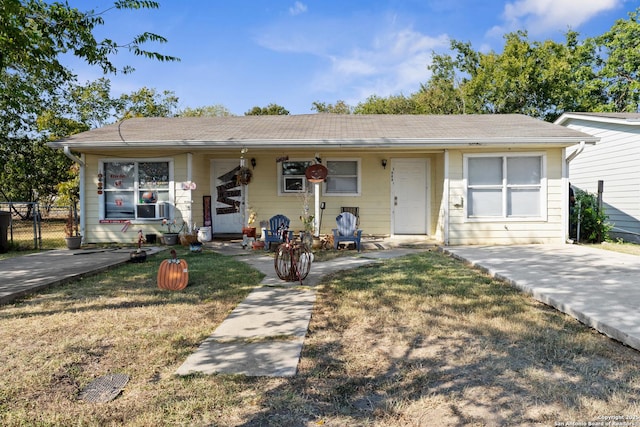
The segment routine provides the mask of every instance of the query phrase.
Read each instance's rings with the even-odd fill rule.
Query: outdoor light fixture
[[[255,169],[257,163],[255,158],[251,158],[250,163],[251,161],[252,168]]]
[[[387,159],[382,159],[381,162],[382,167],[385,169],[386,169],[387,161]]]

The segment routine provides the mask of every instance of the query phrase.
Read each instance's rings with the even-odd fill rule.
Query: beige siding
[[[464,207],[453,206],[466,198],[463,182],[463,150],[449,150],[449,181],[450,201],[445,201],[445,152],[418,153],[373,151],[365,153],[353,150],[319,151],[322,159],[360,159],[361,183],[361,194],[356,196],[340,196],[321,194],[320,200],[327,204],[322,216],[321,233],[330,233],[341,207],[359,207],[361,227],[365,235],[388,236],[391,231],[391,160],[395,158],[428,158],[430,167],[429,184],[429,235],[442,241],[445,235],[445,211],[449,211],[449,243],[453,245],[464,244],[556,243],[561,241],[562,226],[561,149],[545,150],[547,157],[547,221],[507,221],[473,222],[465,220]],[[288,155],[290,159],[313,159],[315,150],[288,150],[280,152],[253,149],[245,155],[250,168],[250,158],[256,158],[256,164],[251,182],[247,187],[247,206],[258,212],[255,226],[277,214],[284,214],[292,220],[292,230],[301,230],[302,199],[301,195],[278,195],[278,168],[277,157]],[[212,188],[211,161],[215,159],[239,159],[239,150],[195,152],[191,157],[191,170],[189,170],[189,154],[175,154],[173,158],[175,208],[174,215],[180,225],[184,220],[189,224],[203,225],[203,196],[210,195],[215,201],[216,189]],[[161,227],[161,221],[133,221],[127,232],[122,232],[123,224],[100,224],[99,219],[99,206],[97,191],[98,161],[111,156],[86,155],[86,190],[84,201],[86,226],[84,242],[134,242],[137,230],[142,229],[145,234],[161,234],[166,228]],[[166,152],[145,152],[128,158],[167,158]],[[189,181],[196,183],[196,190],[184,190],[182,184]],[[388,163],[386,169],[381,166],[381,159],[387,159]]]
[[[197,226],[203,226],[204,222],[203,195],[210,195],[209,186],[210,164],[208,158],[199,154],[194,154],[192,157],[192,165],[193,169],[192,174],[192,180],[196,185],[196,190],[191,192],[191,196],[193,203],[191,207],[192,209],[192,214],[193,224]]]
[[[361,194],[357,196],[343,196],[327,195],[321,192],[320,201],[325,202],[326,207],[322,215],[321,233],[331,233],[331,229],[335,227],[335,217],[340,213],[341,207],[359,207],[360,221],[365,234],[382,235],[389,235],[390,209],[389,205],[390,201],[389,166],[385,170],[381,165],[381,159],[389,157],[377,154],[362,154],[349,152],[343,153],[335,151],[327,152],[322,151],[321,155],[323,159],[337,159],[341,158],[360,159],[360,165],[362,177],[361,184]],[[303,212],[303,199],[301,195],[278,195],[278,165],[275,160],[280,154],[252,152],[247,157],[254,157],[257,163],[252,180],[248,187],[248,205],[258,213],[257,222],[266,220],[277,214],[283,214],[290,218],[292,229],[299,230],[303,227],[300,218]],[[310,159],[314,156],[308,152],[294,152],[288,151],[289,159]],[[315,199],[311,198],[311,211],[313,212]]]
[[[450,208],[449,245],[501,244],[556,243],[561,243],[565,240],[562,235],[563,230],[562,221],[562,149],[551,149],[543,151],[546,155],[547,189],[547,220],[526,221],[515,220],[468,221],[465,216],[466,202],[466,195],[463,180],[463,151],[451,150],[450,155]],[[462,199],[464,201],[463,206],[453,206]],[[517,152],[512,149],[509,153]],[[473,151],[477,153],[482,151]]]

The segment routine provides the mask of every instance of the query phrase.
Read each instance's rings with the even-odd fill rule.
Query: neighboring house
[[[304,190],[315,188],[305,179],[305,169],[319,158],[329,171],[310,209],[321,221],[320,232],[329,234],[342,207],[357,207],[364,235],[386,236],[419,235],[430,237],[448,245],[485,244],[564,243],[567,235],[567,203],[566,148],[582,142],[593,144],[598,139],[584,133],[521,115],[349,115],[315,114],[310,115],[197,118],[135,118],[50,143],[81,163],[81,227],[85,242],[131,242],[137,229],[149,233],[162,233],[162,218],[176,219],[180,224],[212,226],[213,234],[239,233],[249,208],[256,210],[258,222],[280,213],[292,219],[292,230],[304,229],[300,220]],[[248,186],[239,185],[234,177],[242,158],[253,175]],[[316,206],[325,206],[323,211],[315,211]]]
[[[597,145],[585,147],[583,152],[570,163],[569,177],[572,186],[594,194],[598,194],[598,180],[603,182],[602,200],[605,211],[614,227],[609,236],[620,239],[640,243],[640,113],[565,113],[555,123],[597,137],[601,139]]]

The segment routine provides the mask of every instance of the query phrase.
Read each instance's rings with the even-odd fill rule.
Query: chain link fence
[[[42,249],[52,249],[65,247],[65,226],[71,208],[53,206],[41,207],[39,203],[27,202],[0,202],[0,211],[10,212],[11,218],[7,234],[7,239],[12,250]]]

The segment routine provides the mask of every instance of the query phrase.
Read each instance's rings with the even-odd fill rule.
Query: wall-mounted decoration
[[[182,183],[182,190],[188,191],[189,190],[195,190],[197,187],[196,183],[191,181],[187,181]]]
[[[211,197],[210,195],[207,195],[203,196],[203,215],[204,227],[208,227],[212,226],[212,220],[211,201]]]
[[[226,205],[225,207],[216,207],[216,215],[229,214],[233,214],[237,213],[240,207],[240,201],[232,198],[241,196],[241,190],[237,188],[240,185],[237,181],[236,177],[241,168],[238,166],[228,172],[218,177],[218,180],[223,183],[217,186],[217,196],[216,201],[221,204]]]

